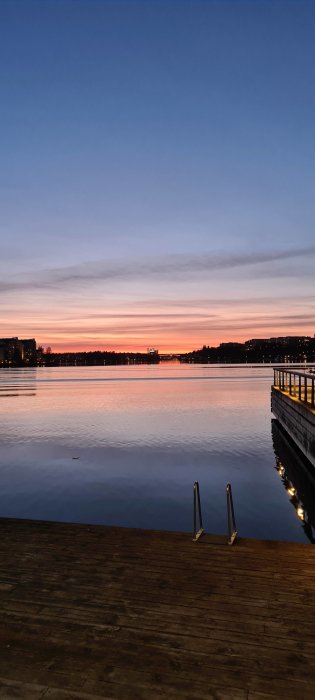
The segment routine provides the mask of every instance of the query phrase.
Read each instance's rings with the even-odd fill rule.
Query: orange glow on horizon
[[[234,342],[237,343],[243,343],[253,338],[266,338],[286,336],[312,335],[308,328],[304,329],[298,329],[293,330],[289,328],[286,332],[281,329],[277,334],[273,328],[264,332],[254,332],[244,335],[238,336],[228,335],[209,340],[209,339],[199,337],[186,343],[175,338],[173,342],[167,339],[154,340],[150,339],[137,342],[133,340],[127,341],[123,343],[107,342],[103,340],[91,342],[80,339],[68,341],[64,339],[52,339],[48,341],[36,337],[37,345],[43,346],[44,348],[51,347],[52,352],[60,353],[63,352],[95,352],[140,353],[146,353],[148,347],[156,348],[160,354],[180,354],[187,353],[200,349],[204,346],[217,347],[222,343]]]
[[[217,347],[222,343],[233,342],[243,343],[254,338],[267,338],[291,335],[303,335],[312,336],[313,303],[311,298],[308,306],[298,299],[290,301],[290,316],[287,315],[288,298],[275,302],[273,298],[269,300],[226,300],[216,303],[199,299],[190,300],[147,301],[120,301],[103,308],[100,301],[93,304],[88,299],[72,306],[64,301],[65,307],[47,303],[44,311],[39,297],[34,306],[12,305],[2,317],[1,337],[35,338],[38,345],[52,348],[52,352],[71,352],[110,351],[136,353],[146,353],[148,347],[156,348],[162,354],[178,354],[200,349],[204,346]]]

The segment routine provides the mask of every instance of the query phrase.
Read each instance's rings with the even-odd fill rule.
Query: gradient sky
[[[315,93],[315,2],[265,1],[132,1],[0,0],[0,336],[32,337],[54,349],[113,349],[145,350],[150,345],[165,351],[183,351],[223,341],[315,332],[315,237],[314,233]]]

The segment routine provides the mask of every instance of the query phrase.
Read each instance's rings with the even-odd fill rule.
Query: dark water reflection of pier
[[[36,388],[37,368],[28,368],[24,371],[20,367],[18,371],[12,369],[5,370],[1,376],[0,389],[0,399],[5,397],[36,396]]]
[[[276,458],[276,469],[281,479],[289,499],[296,511],[297,517],[301,520],[301,524],[306,535],[311,543],[315,544],[315,471],[311,464],[306,459],[281,427],[277,420],[272,420],[272,437],[274,450]]]

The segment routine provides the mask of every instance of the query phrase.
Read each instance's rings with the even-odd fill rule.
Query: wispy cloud
[[[35,272],[16,278],[3,279],[0,283],[0,293],[27,290],[52,290],[67,286],[86,285],[99,282],[108,283],[138,279],[149,281],[154,279],[172,281],[203,276],[226,270],[233,270],[254,268],[256,274],[267,276],[274,276],[275,270],[272,265],[299,258],[307,258],[315,254],[315,246],[309,247],[249,254],[227,254],[217,255],[206,253],[202,255],[169,255],[158,258],[148,258],[111,261],[106,260],[86,262],[79,265],[49,269]],[[281,275],[281,269],[278,265],[276,273]]]
[[[216,345],[220,342],[230,340],[244,340],[253,337],[300,333],[309,335],[313,332],[315,313],[315,298],[313,286],[302,273],[314,269],[315,246],[244,255],[170,255],[162,257],[109,261],[88,262],[78,265],[48,269],[9,278],[3,275],[0,284],[0,298],[2,335],[34,336],[40,342],[64,349],[121,347],[143,349],[149,345],[155,345],[161,349],[192,349],[205,344]],[[300,283],[295,285],[280,274],[287,267],[300,276]],[[275,282],[261,279],[270,275],[275,277]],[[185,284],[190,279],[193,285]]]
[[[42,318],[35,321],[21,321],[23,333],[32,334],[35,325],[37,334],[46,337],[58,336],[67,337],[69,342],[80,339],[99,339],[108,340],[112,338],[132,338],[136,336],[143,338],[157,337],[162,338],[168,337],[185,338],[192,336],[198,338],[202,341],[212,343],[213,332],[227,340],[235,339],[235,333],[242,334],[245,338],[252,337],[252,333],[258,330],[268,330],[268,333],[279,335],[279,329],[302,328],[311,334],[314,321],[314,314],[293,315],[285,314],[279,318],[279,314],[251,314],[241,313],[236,316],[226,314],[223,318],[219,316],[197,316],[180,314],[172,317],[157,315],[149,318],[145,315],[141,316],[111,317],[85,320],[77,318],[69,322],[57,318],[53,318],[47,321]]]

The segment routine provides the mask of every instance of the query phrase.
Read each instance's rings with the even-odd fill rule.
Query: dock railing
[[[304,371],[292,369],[288,369],[281,367],[274,367],[274,388],[297,399],[307,405],[314,411],[315,406],[315,371]]]

